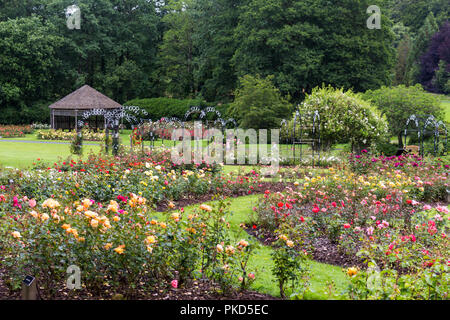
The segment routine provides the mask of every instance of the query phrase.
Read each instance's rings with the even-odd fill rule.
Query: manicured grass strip
[[[442,107],[443,106],[445,114],[445,120],[450,123],[450,100],[442,100],[441,103]]]
[[[2,141],[0,145],[0,165],[18,168],[24,168],[30,166],[40,158],[42,162],[50,163],[52,164],[60,158],[65,159],[70,155],[70,145],[54,144],[17,143]],[[96,153],[100,151],[100,146],[83,146],[84,155],[88,155],[91,151]]]

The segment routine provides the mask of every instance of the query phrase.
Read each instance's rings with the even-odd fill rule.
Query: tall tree
[[[192,16],[191,6],[192,2],[189,0],[169,0],[164,8],[169,12],[162,19],[166,29],[163,36],[163,40],[160,46],[159,61],[160,74],[167,96],[178,98],[193,97],[197,91],[197,87],[194,80],[194,59],[195,51],[193,39],[193,34],[195,21]]]
[[[427,50],[420,60],[421,62],[421,71],[419,79],[420,83],[428,90],[434,92],[443,93],[445,85],[450,77],[450,22],[447,21],[433,37]]]
[[[395,69],[395,74],[394,85],[407,84],[407,76],[408,58],[411,48],[411,40],[408,34],[405,34],[397,49],[397,61]]]
[[[263,76],[273,74],[275,83],[284,94],[288,94],[297,99],[301,98],[303,89],[309,91],[314,87],[325,83],[361,91],[390,83],[391,74],[395,53],[392,47],[393,35],[390,22],[385,15],[381,15],[381,29],[368,29],[366,22],[369,16],[366,12],[368,7],[378,2],[347,0],[342,1],[312,0],[295,1],[291,0],[251,0],[247,5],[243,6],[236,32],[238,47],[233,60],[238,75],[259,73]]]
[[[413,32],[417,32],[425,22],[426,19],[431,11],[439,24],[448,19],[450,12],[450,2],[447,0],[391,0],[387,2],[390,10],[390,14],[395,22],[401,22],[406,26],[410,27]]]
[[[44,23],[40,17],[27,17],[18,19],[11,19],[0,23],[0,113],[2,113],[1,122],[13,122],[31,121],[29,114],[32,107],[38,105],[43,101],[50,99],[53,93],[59,89],[60,84],[58,80],[61,79],[62,62],[58,57],[57,51],[65,44],[65,40],[60,36],[56,34],[56,28],[50,22]],[[33,114],[39,115],[39,110]],[[10,112],[5,112],[6,108]]]
[[[428,47],[432,36],[438,31],[438,26],[434,15],[431,11],[425,20],[424,24],[419,30],[413,41],[413,44],[408,59],[407,74],[408,84],[413,84],[418,83],[420,71],[420,58],[424,53]]]
[[[234,31],[238,23],[239,9],[239,5],[246,1],[238,0],[195,0],[193,5],[195,23],[194,40],[198,53],[196,60],[195,78],[201,89],[200,93],[207,101],[230,100],[237,81],[235,70],[231,62],[237,46],[237,42],[234,38]]]

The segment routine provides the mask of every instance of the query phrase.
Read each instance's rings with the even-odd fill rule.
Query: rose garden
[[[20,4],[6,1],[0,7],[0,300],[250,300],[412,300],[450,300],[450,162],[448,136],[450,125],[450,29],[448,1],[372,1],[278,0],[166,0],[85,0],[72,2],[64,0],[30,0]]]
[[[79,131],[85,143],[100,141],[87,155],[63,157],[51,164],[39,158],[23,169],[4,167],[0,174],[1,292],[7,297],[18,298],[24,275],[31,275],[37,279],[39,297],[45,299],[180,299],[185,298],[208,299],[447,299],[449,286],[449,261],[448,156],[407,152],[389,156],[380,150],[380,140],[387,125],[386,120],[367,104],[352,95],[328,88],[315,91],[281,130],[281,139],[276,158],[268,156],[280,166],[274,175],[264,171],[269,165],[251,164],[248,152],[242,165],[195,160],[192,152],[192,162],[173,162],[173,152],[182,141],[169,138],[179,125],[164,119],[151,123],[140,123],[133,131],[122,129],[122,142],[115,155],[109,155],[104,132]],[[336,142],[326,136],[339,136],[349,140],[356,151],[330,148],[314,156],[315,144],[303,143],[303,159],[296,155],[289,134],[291,128],[311,128],[309,121],[317,121],[314,125],[323,141]],[[70,288],[68,269],[73,265],[79,270],[78,288]],[[322,116],[321,120],[311,117],[303,124],[294,122],[312,107]],[[343,118],[339,111],[353,110],[356,117],[341,125],[330,123]],[[218,140],[201,139],[205,154],[213,154]],[[34,129],[38,139],[50,139],[57,132],[47,129]],[[33,128],[6,128],[17,136],[32,135]],[[325,116],[321,103],[325,98],[335,111],[334,116]],[[362,118],[368,119],[366,132],[352,130]],[[77,141],[77,135],[62,132],[54,139]],[[241,144],[249,148],[249,144],[235,138],[231,144],[238,149]],[[295,141],[311,141],[299,136]],[[184,122],[183,127],[187,129],[192,122]],[[439,152],[445,155],[445,143]],[[412,141],[416,134],[404,138]],[[4,143],[15,138],[6,136]],[[306,137],[314,137],[310,130]]]

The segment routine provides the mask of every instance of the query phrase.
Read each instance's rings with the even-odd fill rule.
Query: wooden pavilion
[[[76,124],[78,120],[82,119],[83,113],[89,110],[98,109],[117,109],[121,108],[121,105],[113,100],[87,85],[85,85],[75,91],[49,106],[51,110],[50,120],[52,129],[72,130],[76,128]],[[92,116],[85,120],[90,128],[95,129],[105,129],[105,118],[101,116]]]

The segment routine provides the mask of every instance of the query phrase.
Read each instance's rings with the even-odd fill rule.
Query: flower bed
[[[76,130],[71,131],[67,131],[50,129],[51,130],[37,130],[37,138],[41,140],[61,140],[70,141],[74,139],[76,135]],[[85,128],[83,128],[82,131],[83,139],[87,141],[103,141],[105,138],[105,133],[102,131],[95,132]]]
[[[137,292],[153,292],[157,289],[190,287],[195,279],[203,278],[212,281],[225,294],[237,289],[246,290],[256,276],[244,266],[251,256],[253,247],[248,241],[230,239],[226,230],[230,226],[226,219],[229,214],[226,202],[220,201],[217,206],[200,205],[195,212],[188,214],[181,210],[157,216],[145,198],[131,193],[128,198],[123,196],[103,204],[90,199],[71,202],[63,202],[50,198],[38,204],[34,199],[3,196],[2,202],[11,204],[13,211],[2,218],[0,247],[4,258],[2,264],[8,275],[7,281],[12,290],[19,288],[24,271],[37,277],[45,297],[52,298],[59,292],[55,288],[63,288],[68,266],[75,266],[81,270],[85,289],[92,294],[99,295],[101,291],[121,292],[128,298],[134,298]]]
[[[250,176],[245,176],[221,173],[219,166],[199,165],[188,165],[176,166],[170,162],[170,151],[161,148],[153,150],[151,154],[130,155],[119,157],[104,157],[91,154],[86,161],[66,160],[48,166],[37,162],[31,171],[8,171],[0,175],[0,223],[2,267],[6,275],[5,281],[13,291],[18,289],[24,272],[36,275],[44,289],[43,296],[54,297],[59,294],[51,288],[64,288],[67,266],[76,265],[83,271],[84,290],[90,294],[98,295],[104,290],[122,292],[127,298],[134,297],[139,293],[166,290],[172,286],[189,289],[195,279],[205,278],[212,288],[228,296],[237,290],[245,292],[256,275],[243,266],[250,257],[252,247],[245,239],[230,239],[227,204],[220,200],[217,206],[200,205],[195,213],[186,214],[182,207],[176,206],[176,201],[187,197],[218,194],[229,195],[256,192],[259,188],[259,175],[255,172]],[[159,213],[155,211],[156,205],[163,203],[170,213]]]
[[[352,157],[349,163],[316,171],[305,169],[299,180],[291,169],[277,183],[265,181],[255,169],[245,175],[222,172],[220,165],[176,165],[170,161],[170,149],[154,148],[151,152],[108,157],[92,154],[85,160],[58,161],[49,166],[38,161],[29,171],[11,170],[0,171],[0,274],[13,292],[17,289],[24,274],[37,275],[45,297],[56,297],[61,294],[51,288],[59,288],[71,296],[74,292],[63,288],[67,268],[73,264],[82,270],[83,285],[81,296],[111,297],[112,293],[119,292],[127,298],[145,297],[174,289],[193,290],[199,278],[210,289],[228,297],[238,291],[246,292],[254,279],[259,277],[258,270],[248,269],[258,243],[230,229],[230,210],[224,197],[247,194],[264,193],[254,210],[251,227],[241,226],[252,235],[265,237],[265,244],[271,246],[272,268],[270,272],[278,284],[282,298],[303,298],[307,293],[311,276],[308,260],[313,259],[344,266],[350,280],[345,296],[354,299],[446,299],[448,289],[449,247],[448,232],[450,213],[442,203],[444,191],[448,186],[448,167],[438,160],[426,160],[413,156],[389,158],[368,156]],[[194,210],[186,212],[182,206],[208,200],[214,195],[218,201],[213,205],[198,204]],[[326,251],[336,256],[329,262]]]
[[[267,190],[262,202],[254,209],[254,224],[266,238],[275,240],[287,234],[298,237],[304,244],[301,248],[314,256],[317,251],[313,244],[320,242],[325,238],[344,256],[355,258],[361,269],[350,274],[352,285],[348,292],[350,298],[377,299],[444,299],[448,296],[450,243],[448,238],[450,216],[448,208],[437,201],[446,201],[446,190],[448,186],[448,166],[439,162],[430,162],[415,156],[387,157],[372,157],[365,154],[351,157],[350,167],[330,168],[320,175],[308,176],[283,193],[273,193]],[[366,282],[352,279],[358,273],[357,279],[376,277],[377,281],[376,289]],[[438,202],[433,204],[428,204],[421,201]]]
[[[33,131],[32,127],[28,125],[24,126],[12,125],[5,125],[7,126],[0,125],[0,137],[5,138],[23,137],[26,134],[32,133]]]

